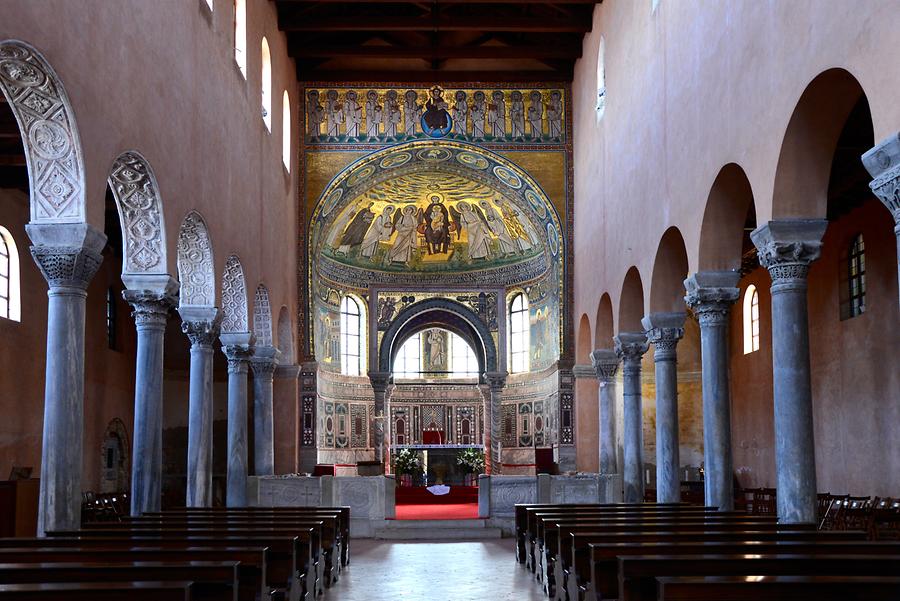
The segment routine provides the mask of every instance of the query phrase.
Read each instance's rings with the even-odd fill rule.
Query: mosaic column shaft
[[[87,287],[102,262],[102,250],[107,239],[101,232],[85,224],[26,225],[26,231],[33,243],[31,253],[49,287],[44,410],[37,534],[41,536],[50,531],[77,529],[80,525],[82,482],[85,321]]]
[[[624,408],[623,423],[624,464],[623,469],[624,499],[625,503],[639,503],[644,501],[643,464],[642,460],[643,444],[642,419],[641,364],[642,357],[649,347],[645,334],[641,332],[624,332],[615,337],[615,352],[622,359]]]
[[[686,294],[685,301],[699,320],[701,341],[703,425],[704,438],[705,505],[718,507],[719,511],[732,511],[734,507],[733,470],[729,381],[729,368],[728,323],[731,307],[738,298],[741,291],[736,287],[741,276],[737,271],[709,271],[696,273],[685,281]]]
[[[213,422],[214,418],[213,383],[214,344],[219,334],[222,313],[216,307],[179,307],[182,318],[182,329],[191,342],[188,438],[186,507],[211,507],[213,498],[212,484],[213,470]]]
[[[222,349],[228,361],[227,470],[226,495],[226,507],[243,507],[247,505],[248,455],[247,422],[248,364],[251,352],[247,343],[243,344],[225,344]],[[232,334],[223,334],[219,337],[225,343]]]
[[[792,219],[768,222],[750,234],[759,252],[760,263],[767,268],[771,276],[773,369],[778,519],[785,523],[815,523],[817,519],[817,500],[808,325],[807,277],[810,263],[821,255],[821,240],[827,226],[827,220]]]
[[[615,377],[617,373],[620,359],[614,350],[599,349],[592,352],[590,356],[599,384],[599,433],[600,437],[599,452],[599,469],[601,474],[617,474],[616,431],[615,406]]]
[[[273,377],[277,364],[278,351],[272,347],[257,347],[250,361],[250,366],[253,370],[254,404],[254,451],[255,475],[259,476],[268,475],[274,475],[274,409],[273,405],[274,391]]]
[[[900,133],[895,133],[867,152],[862,157],[863,163],[870,174],[874,178],[870,184],[870,188],[892,214],[894,221],[894,230],[897,241],[898,267],[898,290],[900,290]]]
[[[161,510],[162,471],[163,373],[164,337],[168,315],[176,299],[166,291],[124,290],[123,296],[132,307],[137,333],[137,348],[131,490],[131,515],[135,516]]]

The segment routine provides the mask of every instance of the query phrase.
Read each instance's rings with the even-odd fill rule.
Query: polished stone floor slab
[[[366,539],[353,540],[351,548],[351,563],[341,575],[341,580],[332,588],[326,591],[326,598],[341,601],[542,601],[546,599],[532,574],[515,562],[513,538],[473,542],[381,541]]]

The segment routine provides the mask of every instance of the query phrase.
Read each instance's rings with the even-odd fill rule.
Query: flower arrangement
[[[473,448],[469,448],[461,451],[457,457],[457,464],[463,468],[469,474],[481,473],[484,468],[485,463],[483,451]]]
[[[420,473],[422,469],[418,452],[411,449],[399,449],[394,456],[394,470],[396,474],[405,475],[403,474],[411,475]]]

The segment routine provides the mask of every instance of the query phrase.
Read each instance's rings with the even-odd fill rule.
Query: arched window
[[[282,119],[282,157],[285,168],[290,172],[291,164],[291,113],[289,93],[285,90],[283,94]]]
[[[271,132],[272,92],[272,72],[270,51],[267,39],[263,36],[261,44],[261,91],[262,113],[263,120],[268,131]]]
[[[865,242],[861,233],[853,238],[848,249],[847,264],[847,273],[849,309],[847,317],[850,318],[858,316],[865,312],[866,278]]]
[[[407,379],[418,378],[421,374],[421,333],[412,336],[406,340],[399,350],[395,358],[393,367],[394,377]]]
[[[7,229],[0,225],[0,318],[10,319],[17,322],[21,320],[20,277],[18,252],[14,239]]]
[[[596,114],[598,123],[605,113],[606,99],[605,64],[605,38],[601,35],[598,52],[597,65],[597,93]]]
[[[235,60],[243,76],[246,78],[247,74],[247,39],[246,0],[234,0],[234,52]]]
[[[474,351],[466,340],[459,336],[451,332],[450,335],[450,363],[451,377],[456,378],[465,378],[478,377],[479,373],[479,367],[477,358]]]
[[[510,305],[509,328],[510,342],[509,346],[510,362],[510,370],[513,374],[529,371],[529,355],[530,333],[528,300],[524,293],[519,293],[513,299]]]
[[[760,328],[759,305],[759,296],[757,288],[753,284],[749,285],[744,294],[743,305],[743,338],[744,354],[749,354],[760,349]]]
[[[363,331],[363,312],[358,302],[353,297],[345,296],[341,300],[340,315],[341,374],[359,376],[365,356],[363,345],[365,337]]]

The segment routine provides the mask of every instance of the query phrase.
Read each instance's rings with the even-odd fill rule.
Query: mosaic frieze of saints
[[[377,144],[439,138],[480,143],[561,144],[566,142],[565,89],[561,87],[509,89],[447,88],[435,85],[430,87],[386,88],[312,88],[305,91],[305,139],[307,144]]]

